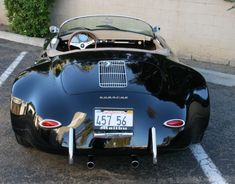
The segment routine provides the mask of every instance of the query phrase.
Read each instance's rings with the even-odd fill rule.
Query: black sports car
[[[209,100],[209,95],[205,79],[195,70],[179,62],[162,37],[157,34],[158,29],[139,19],[120,16],[101,15],[97,16],[76,17],[66,21],[58,28],[54,26],[50,27],[50,36],[46,39],[43,51],[39,60],[31,67],[20,73],[14,82],[12,89],[10,110],[12,126],[18,143],[25,146],[32,146],[48,152],[59,153],[65,153],[69,155],[69,163],[73,163],[74,154],[85,154],[89,156],[88,168],[94,168],[93,156],[101,154],[124,154],[132,157],[131,165],[136,168],[138,164],[137,156],[151,153],[153,157],[153,163],[157,164],[157,152],[162,151],[183,149],[192,143],[200,142],[208,125],[210,109]]]

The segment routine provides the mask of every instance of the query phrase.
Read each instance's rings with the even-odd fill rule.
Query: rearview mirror
[[[153,29],[154,34],[155,33],[160,32],[160,27],[158,26],[154,26]]]
[[[50,33],[58,33],[59,32],[59,28],[55,26],[50,26],[49,29]]]

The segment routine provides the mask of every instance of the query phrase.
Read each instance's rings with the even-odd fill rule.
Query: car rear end
[[[192,129],[198,129],[198,133],[203,133],[208,123],[209,96],[204,79],[195,71],[187,67],[169,60],[164,56],[146,53],[126,52],[111,51],[107,52],[102,51],[89,56],[89,53],[82,53],[61,57],[52,63],[47,72],[41,72],[35,69],[14,83],[11,103],[11,113],[13,128],[16,133],[26,137],[31,144],[46,151],[60,152],[69,154],[69,162],[72,163],[75,154],[86,154],[91,158],[96,155],[103,154],[124,154],[132,156],[134,161],[137,155],[146,154],[152,154],[154,165],[157,161],[157,152],[164,150],[176,150],[186,148],[192,141]],[[34,93],[28,94],[22,93],[18,86],[23,86],[29,81],[35,86]],[[195,121],[195,114],[201,122]],[[36,86],[34,80],[38,82]]]

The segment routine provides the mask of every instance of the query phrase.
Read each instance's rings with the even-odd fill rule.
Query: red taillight
[[[179,128],[184,126],[185,124],[185,122],[183,120],[179,119],[173,119],[169,120],[165,122],[164,123],[165,126],[173,128]]]
[[[41,127],[50,129],[57,128],[61,126],[61,123],[55,120],[47,119],[44,120],[39,123],[39,124]]]

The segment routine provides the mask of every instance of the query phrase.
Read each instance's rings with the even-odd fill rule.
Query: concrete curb
[[[202,69],[203,68],[191,67],[193,68],[203,75],[207,82],[211,82],[212,83],[221,85],[230,87],[234,87],[235,85],[235,75],[229,74],[224,73],[210,70]]]
[[[0,38],[3,39],[16,42],[30,45],[34,46],[43,47],[44,41],[46,39],[40,38],[30,37],[17,34],[9,32],[1,31],[0,32]]]

